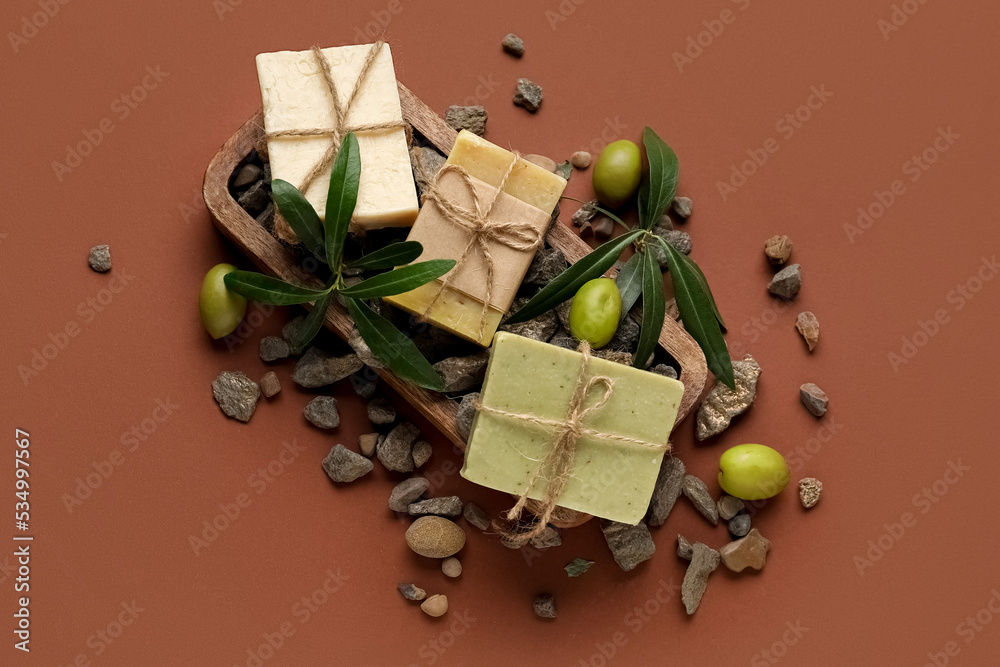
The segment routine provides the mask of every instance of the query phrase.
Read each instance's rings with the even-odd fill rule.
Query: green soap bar
[[[495,338],[481,396],[484,407],[564,422],[583,360],[580,353],[501,331]],[[559,501],[560,506],[623,523],[637,524],[646,513],[664,451],[611,440],[587,433],[578,440],[574,470]],[[667,443],[678,412],[684,386],[678,380],[593,357],[589,363],[589,376],[604,375],[615,381],[611,398],[603,407],[586,416],[582,425],[603,434],[621,435],[652,443]],[[516,418],[480,410],[474,421],[461,474],[464,478],[484,486],[520,496],[553,441],[554,427],[532,424]],[[544,472],[529,493],[529,498],[542,499],[547,485]],[[590,391],[583,407],[595,404],[604,393],[602,384]]]

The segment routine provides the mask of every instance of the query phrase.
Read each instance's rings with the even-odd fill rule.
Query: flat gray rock
[[[515,105],[521,106],[531,113],[535,112],[539,109],[543,99],[543,90],[538,84],[526,78],[518,78],[516,89],[513,100]]]
[[[319,428],[326,429],[338,428],[340,420],[336,398],[329,396],[318,396],[313,399],[305,406],[303,414],[308,421]]]
[[[336,356],[313,346],[306,353],[297,363],[292,376],[294,381],[301,386],[307,388],[316,388],[329,385],[348,377],[362,368],[364,364],[356,354],[351,354],[343,356]]]
[[[718,566],[721,560],[719,552],[699,542],[692,546],[691,562],[686,571],[681,589],[682,601],[689,616],[694,614],[700,603],[707,586],[708,577]]]
[[[705,483],[698,477],[691,475],[686,475],[683,482],[682,491],[685,496],[691,501],[699,512],[713,525],[717,525],[719,518],[718,505],[712,497]]]
[[[678,379],[678,375],[676,369],[666,364],[657,364],[649,369],[651,372],[674,379]]]
[[[463,510],[463,516],[470,524],[482,531],[486,531],[490,527],[491,523],[488,514],[478,506],[471,502],[466,504]]]
[[[801,272],[801,268],[799,264],[792,264],[779,271],[772,279],[767,288],[770,293],[783,299],[788,300],[794,299],[800,291],[802,282]]]
[[[731,389],[718,380],[701,405],[698,410],[696,436],[701,441],[720,433],[730,426],[732,419],[749,409],[755,398],[757,381],[761,373],[761,368],[751,355],[746,355],[743,360],[733,362],[734,379],[735,389]]]
[[[361,336],[358,330],[354,328],[349,336],[348,343],[357,355],[363,364],[368,366],[373,369],[381,369],[385,365],[377,358],[368,345]]]
[[[533,285],[542,286],[547,284],[569,267],[564,255],[559,249],[543,247],[537,251],[522,283]]]
[[[430,485],[429,481],[423,477],[411,477],[398,484],[391,492],[388,503],[389,509],[396,512],[407,512],[409,506],[420,498],[428,489]]]
[[[481,385],[484,379],[487,365],[489,360],[489,350],[484,350],[475,354],[463,357],[451,357],[440,361],[433,365],[435,369],[444,380],[444,392],[449,393],[460,392],[475,388]]]
[[[456,418],[456,428],[461,436],[467,441],[471,432],[472,426],[476,413],[475,403],[480,399],[480,392],[472,392],[462,397]]]
[[[425,192],[434,180],[439,170],[446,163],[446,158],[432,148],[415,146],[410,151],[411,165],[413,170],[416,183],[421,193]]]
[[[619,324],[618,328],[611,340],[603,349],[627,352],[633,353],[637,350],[641,326],[630,317],[625,317]]]
[[[556,332],[560,326],[557,315],[554,311],[550,310],[529,321],[500,325],[499,330],[511,333],[542,342],[547,342]],[[509,312],[515,312],[529,301],[524,297],[518,297],[514,301]]]
[[[272,362],[287,358],[291,354],[291,349],[288,343],[283,338],[275,336],[266,336],[261,338],[259,345],[259,355],[262,360],[266,362]]]
[[[409,505],[407,509],[410,516],[427,516],[431,515],[449,517],[457,517],[463,513],[463,502],[456,496],[447,496],[449,497],[433,498],[427,499],[415,502]]]
[[[221,372],[212,384],[213,396],[224,413],[228,416],[243,422],[248,422],[254,413],[257,401],[260,395],[259,385],[241,372]]]
[[[682,492],[686,469],[682,461],[677,457],[667,454],[664,458],[655,484],[647,515],[648,525],[657,526],[663,525],[676,501]]]
[[[615,561],[625,572],[633,569],[639,564],[651,558],[655,552],[655,546],[647,526],[642,522],[636,525],[632,525],[606,520],[601,520],[601,527],[608,545],[612,552]]]
[[[88,264],[93,271],[102,273],[109,271],[112,267],[109,246],[105,244],[92,247],[89,252],[88,259]]]
[[[822,417],[827,411],[829,403],[829,399],[827,395],[823,390],[813,383],[806,383],[801,385],[799,393],[801,402],[811,414],[817,417]]]
[[[524,41],[514,33],[508,33],[502,41],[502,48],[508,53],[517,57],[523,56],[525,49]]]
[[[487,112],[483,106],[477,105],[468,106],[450,105],[446,112],[445,121],[450,127],[458,131],[465,129],[479,136],[484,136],[486,129],[486,125],[488,118]]]
[[[330,452],[322,463],[323,469],[334,482],[343,483],[351,482],[369,473],[374,467],[372,461],[348,449],[341,444],[337,444]]]
[[[377,447],[377,455],[381,463],[389,470],[397,472],[412,472],[414,468],[412,453],[412,448],[419,437],[419,429],[413,424],[409,422],[402,422],[390,431],[385,438]]]
[[[420,468],[428,462],[431,457],[433,452],[432,447],[427,441],[419,441],[413,446],[412,454],[415,468]]]

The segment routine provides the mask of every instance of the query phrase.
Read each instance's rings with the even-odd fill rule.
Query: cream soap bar
[[[483,301],[462,290],[446,287],[426,316],[429,322],[453,334],[484,346],[488,346],[510,304],[500,308],[493,304],[488,307],[483,336],[479,335]],[[470,132],[463,130],[458,135],[447,162],[461,166],[475,179],[493,187],[498,186],[515,155]],[[503,188],[503,192],[551,217],[567,183],[563,178],[519,157],[517,163]],[[390,303],[416,315],[423,315],[441,289],[440,279],[404,294],[387,298]],[[513,276],[519,285],[530,263],[530,256],[525,264],[514,267],[518,273]],[[427,231],[420,229],[421,235],[430,235]],[[429,239],[422,238],[424,244],[426,249]],[[416,225],[411,236],[419,230]]]
[[[412,173],[405,130],[401,127],[357,132],[362,168],[354,223],[362,228],[412,225],[418,213],[418,201]],[[256,59],[263,103],[265,131],[269,132],[315,129],[331,129],[336,127],[333,99],[313,51],[260,53]],[[390,47],[386,43],[377,55],[346,115],[348,130],[353,126],[402,122],[402,116]],[[284,180],[301,189],[303,180],[328,149],[331,136],[281,136],[268,139],[268,149],[272,178]],[[347,103],[372,44],[321,49],[331,66],[332,77],[342,104]],[[305,195],[323,219],[325,213],[331,164],[306,188]]]
[[[529,423],[515,417],[490,413],[489,408],[561,422],[565,421],[582,361],[581,353],[501,331],[496,336],[480,400],[486,409],[480,410],[474,421],[461,473],[464,478],[490,488],[519,495],[553,442],[554,427]],[[578,440],[573,474],[558,502],[560,506],[623,523],[636,524],[645,516],[665,450],[618,442],[587,433]],[[607,404],[584,417],[583,426],[603,434],[626,436],[650,443],[666,444],[678,411],[684,388],[680,381],[591,356],[587,376],[605,375],[615,382]],[[547,482],[545,470],[528,495],[537,501],[543,498]],[[602,386],[592,388],[583,407],[595,404],[603,394]]]

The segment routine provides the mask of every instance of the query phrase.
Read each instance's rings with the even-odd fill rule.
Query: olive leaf
[[[341,264],[343,249],[356,205],[360,180],[361,162],[357,138],[353,132],[349,132],[343,139],[332,169],[326,205],[325,226],[325,244],[326,256],[331,267]]]
[[[623,235],[606,242],[572,265],[551,281],[524,305],[507,319],[507,323],[515,323],[529,320],[557,306],[573,296],[584,283],[600,276],[610,269],[625,248],[645,232],[641,230],[632,230]]]
[[[633,358],[633,367],[644,368],[647,361],[654,351],[665,320],[665,300],[663,282],[663,277],[658,264],[652,252],[642,252],[643,262],[642,267],[642,285],[641,289],[643,302],[642,319],[639,342]]]
[[[297,349],[304,349],[320,331],[322,329],[330,303],[335,293],[332,289],[316,300],[313,307],[306,317],[293,342],[293,347]]]
[[[618,272],[615,281],[621,295],[622,304],[621,319],[625,318],[642,293],[643,265],[643,259],[644,251],[636,251]]]
[[[306,248],[317,257],[322,259],[326,257],[323,226],[313,206],[306,199],[301,192],[288,182],[280,179],[276,179],[271,182],[272,197],[280,213]]]
[[[273,305],[294,305],[312,302],[326,295],[330,290],[316,290],[293,285],[276,278],[253,272],[237,270],[225,275],[224,281],[227,288],[247,298],[261,303]]]
[[[672,245],[662,239],[655,237],[666,252],[677,304],[684,327],[692,336],[704,352],[710,369],[714,375],[730,388],[735,388],[734,372],[728,350],[722,335],[708,287],[703,275],[694,266],[694,262],[675,249]]]
[[[650,231],[660,220],[673,200],[676,191],[679,174],[679,166],[676,154],[648,125],[643,132],[643,141],[646,151],[649,168],[642,181],[638,197],[639,226]]]
[[[410,291],[442,276],[453,268],[457,264],[455,260],[438,259],[407,265],[388,272],[379,274],[350,287],[345,287],[339,290],[340,294],[346,298],[361,299],[379,298],[399,294]]]
[[[373,311],[363,302],[349,297],[346,301],[349,312],[360,334],[373,353],[398,376],[419,386],[436,391],[442,391],[444,387],[443,379],[420,352],[412,341],[404,335],[390,322]]]
[[[345,268],[360,269],[387,269],[408,264],[418,258],[423,250],[422,244],[415,241],[404,241],[402,242],[395,242],[368,254],[358,259],[345,264]]]

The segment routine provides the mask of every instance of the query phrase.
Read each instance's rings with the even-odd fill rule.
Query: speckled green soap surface
[[[481,397],[484,407],[560,421],[565,419],[582,361],[580,353],[501,331],[495,338]],[[560,506],[612,520],[635,525],[646,513],[664,451],[609,440],[598,435],[583,435],[578,442],[574,471],[559,502]],[[611,398],[603,407],[589,414],[582,425],[603,434],[622,435],[653,443],[667,443],[682,398],[683,384],[667,377],[593,357],[589,363],[589,376],[604,375],[615,381]],[[516,418],[481,410],[474,421],[461,476],[483,486],[520,495],[553,441],[554,427],[531,424]],[[542,499],[547,483],[544,473],[528,494],[530,498]],[[601,384],[591,390],[583,407],[595,404],[604,393]]]

